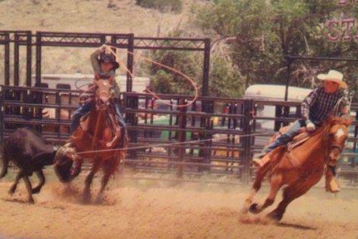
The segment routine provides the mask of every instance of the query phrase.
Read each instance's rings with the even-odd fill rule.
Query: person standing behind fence
[[[254,165],[258,167],[262,167],[270,161],[270,157],[264,157],[270,152],[280,146],[285,145],[293,139],[293,137],[300,133],[302,127],[306,127],[306,131],[311,132],[322,125],[325,119],[330,115],[334,114],[336,109],[339,115],[348,113],[347,107],[348,101],[342,89],[347,89],[347,85],[343,80],[343,74],[335,70],[331,70],[326,74],[320,74],[316,77],[324,82],[324,86],[315,89],[304,99],[301,107],[302,113],[302,119],[295,121],[289,130],[277,137],[276,140],[264,148],[262,153],[255,158],[253,160]],[[335,166],[328,166],[328,170],[326,172],[326,190],[332,192],[338,192],[339,188],[338,184],[334,177],[335,171]]]
[[[94,73],[96,78],[107,79],[115,76],[115,70],[119,68],[119,64],[116,60],[114,55],[112,53],[113,51],[110,46],[104,45],[97,49],[93,52],[90,57]],[[91,111],[92,107],[94,107],[94,102],[91,100],[78,108],[74,113],[72,120],[71,129],[70,127],[71,134],[78,128],[81,117]],[[112,90],[114,101],[114,105],[118,118],[119,123],[121,127],[125,127],[126,125],[118,104],[118,100],[120,92],[119,87],[115,79],[112,81],[113,87],[112,85]]]

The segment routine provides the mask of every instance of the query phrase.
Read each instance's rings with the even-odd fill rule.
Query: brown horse
[[[339,156],[343,149],[346,140],[348,136],[348,127],[353,122],[351,118],[329,117],[322,126],[310,136],[308,140],[301,145],[294,148],[288,152],[287,147],[281,146],[264,157],[270,157],[270,162],[258,169],[253,187],[248,198],[247,198],[242,212],[246,213],[249,211],[256,214],[261,212],[268,207],[273,204],[278,191],[282,186],[286,186],[283,192],[283,199],[275,209],[266,216],[280,222],[287,207],[292,201],[306,193],[310,188],[319,182],[327,168],[327,164],[332,166],[337,163]],[[270,186],[270,191],[268,196],[263,204],[252,203],[254,196],[259,191],[262,181],[269,172]]]
[[[112,101],[110,91],[112,78],[107,80],[103,79],[96,79],[96,92],[94,97],[95,105],[89,114],[82,117],[80,126],[72,135],[67,144],[58,150],[55,160],[55,171],[61,182],[67,183],[72,181],[75,177],[79,175],[83,161],[86,160],[91,163],[91,169],[85,180],[85,185],[83,193],[83,203],[89,203],[91,198],[90,189],[91,184],[96,173],[102,168],[103,174],[100,190],[97,196],[96,203],[102,200],[104,190],[109,180],[110,176],[114,174],[119,168],[120,160],[125,157],[127,144],[127,138],[124,130],[118,123],[117,117],[114,106],[111,102]],[[72,154],[72,158],[67,156]],[[124,150],[115,150],[120,148]]]

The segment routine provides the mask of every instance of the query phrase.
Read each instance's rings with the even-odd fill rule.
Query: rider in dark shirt
[[[91,55],[91,61],[92,65],[95,75],[99,77],[104,79],[115,76],[115,70],[119,68],[119,65],[111,51],[110,46],[104,45],[100,48],[95,50]],[[91,111],[92,107],[94,107],[94,101],[90,101],[85,104],[79,107],[74,113],[71,126],[71,134],[78,128],[81,117]],[[119,109],[118,100],[114,100],[116,112],[118,116],[120,126],[125,127],[125,122],[123,117]],[[114,98],[119,97],[117,93],[119,92],[119,87],[115,80],[112,81],[114,94]]]

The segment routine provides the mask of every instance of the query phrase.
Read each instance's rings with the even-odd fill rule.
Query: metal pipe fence
[[[300,118],[300,102],[268,101],[214,97],[201,97],[189,107],[183,108],[175,107],[192,100],[193,96],[177,95],[160,95],[162,101],[156,100],[150,95],[142,93],[123,93],[121,101],[130,138],[129,148],[142,146],[138,149],[129,151],[123,165],[139,171],[174,172],[179,178],[186,174],[205,174],[228,175],[241,179],[245,182],[251,180],[254,175],[254,169],[251,164],[253,154],[261,151],[271,135],[281,126]],[[1,128],[1,143],[13,131],[19,127],[33,127],[47,139],[55,143],[64,143],[69,137],[69,128],[71,121],[71,112],[78,108],[79,93],[71,90],[23,87],[13,86],[1,86],[1,110],[0,114]],[[357,182],[358,177],[357,156],[357,118],[358,104],[352,104],[352,115],[356,120],[351,127],[346,149],[342,155],[339,172],[341,176]],[[44,112],[51,110],[56,113],[52,117],[44,116]],[[264,108],[272,114],[262,114]],[[171,106],[162,102],[171,102]]]

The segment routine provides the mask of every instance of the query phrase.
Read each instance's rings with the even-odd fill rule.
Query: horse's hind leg
[[[23,172],[24,171],[20,170],[17,175],[15,179],[15,182],[14,183],[10,188],[8,192],[11,195],[15,193],[16,189],[20,179],[23,177]]]
[[[36,175],[37,175],[39,179],[39,183],[36,187],[32,189],[32,193],[35,194],[39,193],[41,189],[45,183],[45,177],[43,172],[42,169],[38,169],[40,170],[36,171]]]
[[[277,221],[281,220],[285,211],[287,207],[292,201],[306,193],[307,191],[319,181],[322,176],[323,175],[318,175],[315,177],[310,179],[306,179],[302,181],[299,181],[291,185],[284,189],[282,201],[279,204],[276,209],[275,209],[266,216]]]
[[[283,185],[282,180],[282,175],[280,174],[276,174],[271,177],[270,190],[269,194],[265,201],[262,205],[258,205],[257,203],[251,204],[250,208],[249,206],[249,211],[256,214],[261,212],[265,209],[273,204],[278,191],[282,186]]]

